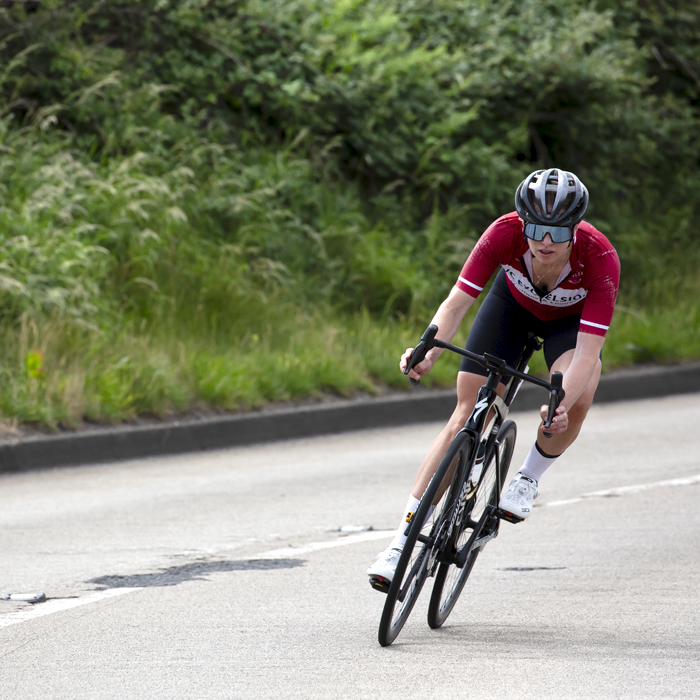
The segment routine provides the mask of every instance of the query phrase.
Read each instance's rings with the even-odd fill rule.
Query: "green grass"
[[[110,335],[53,320],[40,325],[32,320],[1,331],[3,372],[0,376],[0,409],[8,421],[42,424],[50,428],[76,426],[84,420],[105,423],[135,420],[139,415],[166,416],[181,412],[250,410],[272,402],[291,401],[328,395],[350,396],[357,392],[378,394],[389,389],[408,389],[408,383],[398,368],[398,359],[405,348],[415,344],[429,318],[424,323],[376,319],[366,312],[340,316],[328,310],[308,313],[287,303],[271,300],[264,324],[257,323],[257,331],[240,334],[243,318],[227,331],[203,334],[172,325],[166,317],[148,323],[132,322]],[[660,362],[667,363],[696,359],[700,353],[700,304],[685,303],[671,308],[640,311],[619,307],[604,348],[604,371],[640,363]],[[424,381],[425,386],[453,386],[460,361],[455,355],[445,354]],[[542,375],[545,364],[540,353],[532,362],[531,371]],[[463,343],[469,326],[468,318],[454,342]]]
[[[696,301],[686,301],[667,308],[652,308],[645,310],[629,309],[623,305],[618,308],[604,350],[607,368],[652,363],[676,363],[700,358],[700,304]]]

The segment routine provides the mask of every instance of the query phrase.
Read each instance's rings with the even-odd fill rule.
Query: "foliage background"
[[[700,357],[700,257],[695,222],[700,212],[700,3],[696,0],[578,1],[518,0],[118,0],[59,2],[0,1],[0,409],[7,420],[73,425],[83,420],[112,421],[182,410],[246,408],[274,400],[404,385],[395,367],[399,351],[414,341],[448,291],[476,239],[493,218],[512,209],[512,192],[528,171],[553,164],[577,172],[593,197],[587,218],[611,239],[622,257],[623,277],[618,312],[606,346],[607,366]],[[452,383],[455,365],[442,361],[431,381]]]

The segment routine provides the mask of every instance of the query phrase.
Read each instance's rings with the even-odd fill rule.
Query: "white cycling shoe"
[[[525,519],[531,515],[534,499],[538,497],[539,493],[536,481],[520,473],[519,472],[511,482],[506,493],[502,497],[499,503],[499,508],[507,513],[509,513],[519,519]]]
[[[391,583],[402,552],[402,547],[388,548],[379,554],[375,563],[370,566],[367,571],[369,578],[370,585],[374,588],[383,592],[387,592]]]

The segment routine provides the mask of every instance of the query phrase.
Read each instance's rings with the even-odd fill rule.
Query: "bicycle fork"
[[[464,525],[460,526],[460,530],[467,527],[471,527],[473,531],[467,542],[456,552],[453,558],[453,563],[459,568],[463,568],[471,552],[482,548],[491,540],[499,535],[500,514],[497,504],[487,503],[479,521],[474,521],[470,516]],[[500,484],[501,480],[500,443],[496,439],[493,444],[496,471],[495,472],[495,483]],[[486,450],[481,473],[477,483],[477,487],[484,475],[484,468],[489,460]],[[500,427],[497,423],[492,430],[492,436],[498,433]],[[476,489],[469,496],[475,495]],[[464,485],[468,486],[468,478]],[[466,507],[466,500],[463,507]]]

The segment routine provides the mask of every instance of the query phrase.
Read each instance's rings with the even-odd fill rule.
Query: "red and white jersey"
[[[533,283],[532,257],[523,233],[523,226],[515,211],[496,220],[479,239],[466,262],[456,284],[459,289],[476,298],[483,289],[499,265],[504,268],[509,288],[520,305],[543,321],[558,319],[568,315],[581,314],[579,331],[604,336],[611,322],[619,286],[620,264],[617,253],[607,238],[588,223],[582,221],[573,240],[570,259],[562,271],[554,288],[548,292],[539,292]]]

